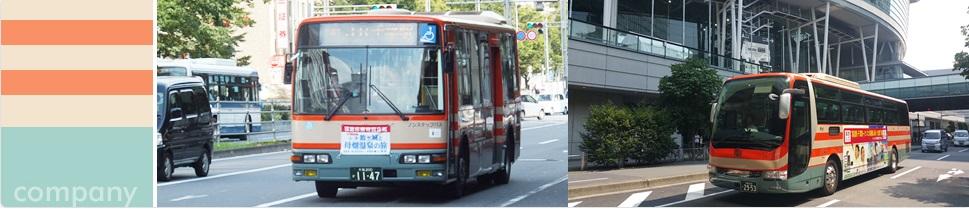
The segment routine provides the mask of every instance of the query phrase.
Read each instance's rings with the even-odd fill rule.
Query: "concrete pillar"
[[[618,0],[604,0],[603,23],[603,25],[608,26],[606,27],[616,28],[617,23],[618,9]]]

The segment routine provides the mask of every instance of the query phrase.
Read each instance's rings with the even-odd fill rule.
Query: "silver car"
[[[953,135],[954,135],[953,140],[953,144],[956,146],[969,146],[969,131],[965,130],[956,130]]]
[[[928,130],[923,133],[922,138],[922,152],[932,151],[947,152],[948,144],[949,144],[946,139],[945,133],[941,130]]]

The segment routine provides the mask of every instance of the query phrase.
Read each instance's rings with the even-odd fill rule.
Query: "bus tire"
[[[885,173],[895,173],[897,170],[899,161],[897,149],[893,147],[892,152],[889,158],[889,163],[888,167],[885,168]]]
[[[819,190],[819,194],[822,196],[828,196],[833,194],[837,191],[840,184],[841,179],[840,168],[834,158],[829,158],[825,166],[825,170],[822,181],[822,186]]]
[[[508,184],[510,180],[510,177],[512,160],[511,160],[514,156],[513,152],[515,147],[513,142],[514,137],[513,133],[509,133],[506,139],[506,145],[503,160],[503,167],[498,170],[494,175],[493,182],[499,185]],[[511,130],[510,128],[505,130]]]
[[[161,156],[159,167],[157,170],[157,179],[160,181],[167,181],[171,180],[175,167],[170,153],[166,152],[162,152],[160,158]]]
[[[336,197],[339,188],[320,181],[316,181],[315,183],[315,187],[317,194],[319,198],[329,198]]]
[[[465,189],[465,185],[469,175],[468,155],[468,151],[467,138],[464,138],[461,143],[460,154],[457,165],[457,180],[448,185],[446,191],[448,197],[455,199],[460,198],[464,196]]]
[[[211,162],[211,155],[207,147],[205,149],[199,158],[194,164],[193,166],[196,176],[200,177],[204,177],[208,175]]]

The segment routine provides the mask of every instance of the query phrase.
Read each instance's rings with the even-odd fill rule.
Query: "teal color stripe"
[[[0,203],[4,206],[29,207],[62,207],[66,206],[93,207],[152,207],[153,198],[153,158],[152,128],[90,128],[2,127],[0,131],[0,194]]]

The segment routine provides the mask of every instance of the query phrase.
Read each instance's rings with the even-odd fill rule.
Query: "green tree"
[[[953,71],[961,71],[960,75],[961,75],[969,79],[969,54],[965,50],[954,55],[954,60]],[[964,36],[965,40],[964,47],[969,47],[969,25],[964,25],[966,26],[961,26],[961,31]],[[969,11],[966,12],[969,13]]]
[[[632,132],[633,138],[637,139],[632,146],[634,150],[632,158],[644,163],[654,163],[669,155],[676,145],[670,137],[673,132],[673,128],[668,122],[670,117],[661,109],[648,106],[640,106],[632,108],[633,124]]]
[[[171,58],[207,57],[216,58],[233,58],[238,43],[243,41],[243,34],[234,34],[236,29],[253,26],[254,22],[245,10],[253,6],[253,0],[158,0],[157,5],[157,23],[159,28],[157,36],[158,49],[157,56]],[[240,64],[248,63],[249,57],[242,57]]]
[[[548,33],[549,39],[549,59],[550,73],[558,72],[562,69],[561,38],[560,24],[547,24],[538,35],[535,40],[518,41],[519,57],[519,65],[521,74],[526,83],[530,80],[532,74],[541,72],[544,68],[545,59],[545,38],[544,33]],[[518,31],[524,31],[528,30],[525,25],[529,22],[544,22],[546,19],[551,23],[561,22],[560,17],[557,12],[542,12],[536,11],[534,7],[518,5]],[[545,9],[554,11],[557,5],[552,4],[548,4]]]
[[[690,58],[683,63],[671,66],[672,75],[662,77],[659,84],[660,96],[660,102],[669,114],[672,123],[680,133],[684,141],[685,148],[692,148],[693,144],[685,142],[692,142],[693,137],[700,130],[706,130],[710,126],[709,121],[710,102],[714,101],[722,86],[722,81],[714,69],[709,68],[704,59],[700,58]]]
[[[599,165],[624,167],[626,159],[632,156],[639,149],[631,130],[635,128],[635,122],[633,121],[632,112],[628,108],[615,105],[611,103],[599,105],[594,105],[590,107],[590,112],[586,122],[583,126],[586,132],[580,134],[583,139],[580,149],[587,154],[587,159]]]

